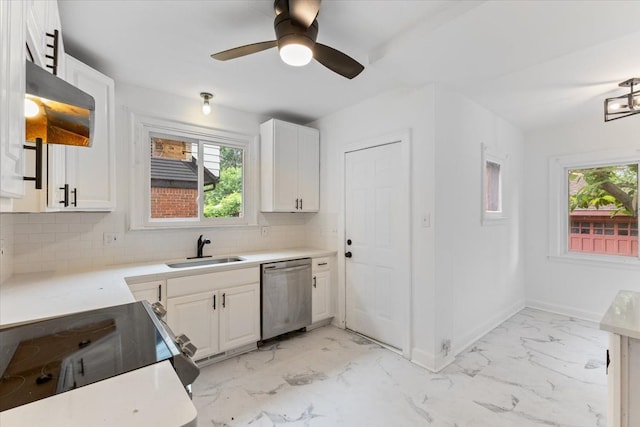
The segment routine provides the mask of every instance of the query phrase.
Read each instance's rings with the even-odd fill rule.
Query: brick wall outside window
[[[151,187],[151,218],[194,218],[198,216],[197,193],[197,189],[173,188]]]

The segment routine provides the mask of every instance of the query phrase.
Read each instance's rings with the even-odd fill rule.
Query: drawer
[[[322,271],[329,270],[330,268],[330,257],[323,257],[319,258],[316,258],[312,259],[312,271]]]

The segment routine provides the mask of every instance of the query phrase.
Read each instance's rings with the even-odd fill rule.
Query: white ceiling
[[[274,39],[272,2],[268,0],[224,1],[93,1],[59,0],[65,46],[68,52],[109,75],[115,80],[191,98],[198,103],[201,90],[215,93],[214,102],[231,108],[302,122],[311,121],[390,89],[439,82],[459,91],[527,131],[589,116],[602,116],[603,97],[623,93],[616,84],[631,77],[640,77],[640,1],[482,1],[323,0],[320,11],[318,41],[343,51],[365,65],[365,71],[352,81],[333,73],[316,62],[301,68],[287,66],[281,62],[275,49],[226,62],[212,60],[209,54],[240,45]]]

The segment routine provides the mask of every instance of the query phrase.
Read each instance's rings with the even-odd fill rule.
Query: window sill
[[[620,269],[620,268],[636,270],[636,269],[640,268],[640,259],[633,257],[614,256],[592,255],[562,254],[564,255],[548,255],[548,259],[553,262],[567,263],[572,264],[587,265],[597,267],[604,267]]]
[[[132,225],[129,227],[129,231],[138,231],[161,230],[191,229],[204,229],[202,228],[211,229],[251,229],[256,228],[260,225],[258,223],[230,224],[210,224],[196,223],[192,224],[184,223],[169,224],[166,223],[162,224]]]

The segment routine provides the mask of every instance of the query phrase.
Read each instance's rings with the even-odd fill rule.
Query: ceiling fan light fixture
[[[279,53],[282,60],[287,64],[291,66],[304,66],[308,64],[313,57],[313,52],[309,47],[302,44],[292,43],[283,46],[279,48]]]
[[[211,108],[209,100],[213,98],[214,94],[207,92],[201,92],[200,95],[203,100],[202,110],[203,114],[208,115],[211,113]]]
[[[640,86],[640,78],[632,78],[618,84],[621,87],[629,87],[629,93],[619,96],[605,99],[604,104],[604,118],[605,122],[633,115],[640,113],[640,90],[634,91],[634,86]]]

